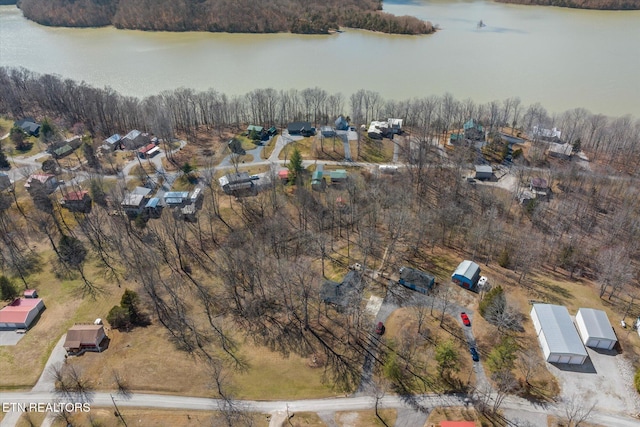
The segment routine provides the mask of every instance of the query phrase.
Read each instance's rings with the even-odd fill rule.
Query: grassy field
[[[286,145],[280,152],[278,157],[280,160],[289,159],[293,150],[297,148],[299,150],[303,160],[307,160],[312,159],[315,153],[314,146],[315,137],[307,137],[297,140]]]
[[[309,368],[309,359],[292,354],[286,358],[263,347],[258,347],[246,341],[242,346],[242,350],[250,364],[250,369],[246,372],[233,374],[233,384],[237,390],[236,394],[238,398],[275,400],[282,399],[298,399],[315,398],[335,396],[336,392],[331,389],[330,385],[322,383],[323,368]]]
[[[269,157],[272,153],[275,148],[276,143],[278,138],[280,138],[280,136],[278,135],[274,135],[276,136],[272,137],[261,152],[261,158],[264,159],[268,159]]]
[[[314,412],[298,412],[293,414],[288,421],[286,421],[282,424],[284,427],[288,426],[303,427],[325,427],[328,425]]]
[[[357,141],[350,141],[351,151],[354,160],[373,163],[387,163],[393,161],[394,141],[390,139],[385,138],[381,140],[371,140],[361,139],[360,146],[360,156],[357,158]]]
[[[214,411],[146,409],[125,407],[119,407],[122,417],[128,426],[161,427],[192,427],[224,425],[225,421],[220,413]],[[124,425],[120,418],[115,416],[113,408],[92,408],[89,413],[78,413],[71,418],[72,424],[81,426],[98,425],[104,427],[119,427]],[[251,419],[251,425],[257,427],[268,427],[267,416],[260,414],[248,414]],[[52,427],[66,427],[66,423],[62,420],[57,420]]]

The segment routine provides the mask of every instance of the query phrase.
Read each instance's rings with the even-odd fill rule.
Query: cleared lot
[[[614,351],[596,350],[586,347],[589,357],[584,365],[547,364],[547,368],[557,377],[561,387],[561,398],[569,399],[573,396],[577,396],[583,401],[585,406],[590,407],[595,401],[597,409],[606,412],[620,412],[634,415],[640,411],[637,396],[632,387],[633,371],[629,363],[622,356]]]

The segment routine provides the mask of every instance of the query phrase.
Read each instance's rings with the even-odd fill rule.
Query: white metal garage
[[[617,338],[609,321],[607,315],[604,311],[587,308],[580,308],[576,316],[576,324],[582,338],[584,345],[594,348],[606,349],[610,350],[616,345]]]
[[[551,363],[583,364],[588,355],[566,307],[547,304],[534,304],[531,313],[532,321],[546,360]]]

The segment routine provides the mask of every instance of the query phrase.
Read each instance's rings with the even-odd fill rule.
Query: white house
[[[601,310],[597,310],[589,308],[580,308],[576,316],[576,324],[584,345],[589,347],[610,350],[615,346],[617,339],[606,313]]]
[[[562,306],[546,304],[534,304],[531,313],[531,317],[546,361],[552,363],[579,364],[583,364],[588,355],[579,335],[566,307]]]

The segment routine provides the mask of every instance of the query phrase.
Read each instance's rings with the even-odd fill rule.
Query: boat
[[[480,20],[477,25],[477,28],[481,28],[486,26],[486,24],[484,24],[482,20]]]

